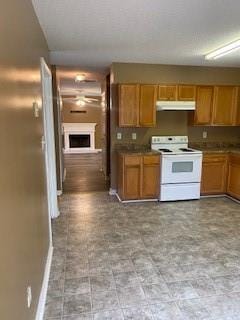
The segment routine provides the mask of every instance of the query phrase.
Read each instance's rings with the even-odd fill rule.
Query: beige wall
[[[63,118],[63,122],[70,123],[97,123],[96,127],[95,136],[95,146],[98,150],[102,148],[102,140],[103,136],[102,127],[102,108],[100,103],[99,101],[99,106],[92,106],[94,105],[81,107],[81,111],[86,111],[86,113],[71,113],[71,110],[79,110],[79,105],[78,107],[75,103],[67,102],[63,102],[63,108],[62,112]]]
[[[180,66],[145,64],[123,63],[113,63],[111,70],[112,111],[111,114],[111,152],[112,156],[111,169],[111,187],[116,189],[116,162],[117,162],[115,149],[116,143],[135,143],[131,139],[132,132],[137,132],[137,137],[136,144],[149,144],[152,135],[188,135],[191,142],[203,141],[202,134],[203,130],[208,130],[208,137],[205,141],[240,141],[240,128],[222,127],[213,128],[211,127],[188,127],[187,121],[188,113],[184,111],[178,112],[173,111],[157,112],[157,124],[156,128],[119,128],[117,125],[117,110],[116,87],[117,83],[182,83],[205,84],[227,84],[240,85],[240,68],[227,68]],[[117,132],[122,132],[122,141],[115,140]]]
[[[41,136],[43,135],[42,116],[38,118],[33,117],[32,102],[40,99],[40,84],[39,57],[49,55],[46,43],[34,13],[31,1],[27,0],[12,0],[10,1],[1,1],[0,12],[0,41],[1,45],[0,56],[0,139],[1,143],[0,164],[1,169],[0,178],[0,210],[1,214],[0,237],[0,320],[34,320],[41,286],[49,243],[48,220],[45,184],[44,159],[41,149]],[[31,308],[27,310],[26,297],[27,285],[32,285],[33,302]]]

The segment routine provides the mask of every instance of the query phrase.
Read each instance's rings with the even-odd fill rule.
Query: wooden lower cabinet
[[[227,154],[219,154],[215,153],[217,154],[208,154],[203,156],[202,171],[201,190],[201,194],[203,195],[207,195],[222,194],[226,193],[227,172],[228,156]]]
[[[141,197],[145,199],[158,198],[159,194],[160,176],[160,171],[159,156],[144,156],[143,159],[142,180],[142,188]]]
[[[239,155],[235,154],[229,156],[228,175],[227,189],[227,193],[233,197],[240,199],[240,153]]]
[[[118,193],[119,197],[123,200],[130,200],[153,199],[157,199],[159,194],[160,172],[160,155],[145,155],[119,154],[118,179]]]

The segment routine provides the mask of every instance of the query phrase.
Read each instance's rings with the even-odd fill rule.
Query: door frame
[[[106,151],[106,175],[110,180],[111,174],[111,117],[111,107],[110,94],[111,96],[110,89],[110,75],[109,73],[106,77]]]
[[[41,57],[40,60],[41,80],[42,86],[42,108],[43,122],[44,134],[42,138],[42,148],[44,152],[45,160],[46,183],[47,187],[48,211],[49,215],[50,229],[51,227],[51,218],[58,218],[59,214],[57,195],[56,163],[55,146],[54,130],[53,107],[52,79],[52,75],[50,70],[48,66],[43,57]]]

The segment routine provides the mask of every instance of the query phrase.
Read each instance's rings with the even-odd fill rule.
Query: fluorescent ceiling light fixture
[[[214,60],[219,58],[223,56],[231,53],[239,49],[240,49],[240,39],[226,45],[206,55],[205,58],[207,60]]]
[[[75,78],[75,82],[79,82],[85,80],[85,74],[77,74]]]

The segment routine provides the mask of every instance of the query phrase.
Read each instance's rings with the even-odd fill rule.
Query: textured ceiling
[[[240,37],[240,22],[239,18],[240,0],[99,0],[32,0],[36,12],[50,48],[52,62],[59,65],[74,65],[89,66],[97,68],[106,68],[113,62],[136,62],[168,64],[240,66],[240,51],[215,61],[205,61],[203,56],[213,50]]]

